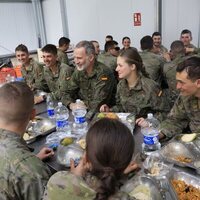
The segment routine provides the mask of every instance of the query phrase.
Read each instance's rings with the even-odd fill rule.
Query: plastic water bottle
[[[87,130],[87,125],[88,125],[86,121],[85,116],[87,112],[85,104],[79,99],[76,100],[76,105],[75,105],[73,110],[72,111],[72,112],[74,116],[74,121],[73,125],[75,133],[80,134],[84,134]]]
[[[142,150],[145,155],[149,155],[153,152],[159,150],[161,148],[161,144],[160,144],[158,136],[159,136],[159,121],[154,117],[152,113],[149,113],[147,116],[146,123],[147,121],[147,126],[146,126],[142,128],[141,127],[141,131],[143,135],[143,139]]]
[[[63,102],[58,102],[58,106],[55,109],[56,126],[56,131],[59,132],[64,132],[68,134],[71,134],[71,130],[68,120],[69,114],[68,109],[61,103]]]
[[[47,102],[47,112],[48,116],[50,119],[54,119],[55,117],[54,107],[54,103],[50,95],[47,95],[46,104]]]

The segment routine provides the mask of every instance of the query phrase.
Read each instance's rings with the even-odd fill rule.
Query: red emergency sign
[[[141,13],[135,13],[133,14],[134,26],[141,26]]]

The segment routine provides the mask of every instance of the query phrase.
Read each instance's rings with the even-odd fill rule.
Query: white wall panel
[[[180,34],[183,29],[187,29],[191,30],[193,35],[193,39],[192,43],[196,46],[198,45],[199,38],[200,12],[200,1],[198,0],[189,0],[191,1],[185,0],[169,0],[165,1],[163,0],[163,18],[162,23],[163,29],[162,27],[163,37],[163,43],[169,48],[171,43],[175,40],[180,39]]]
[[[38,44],[33,16],[32,5],[31,3],[1,3],[0,6],[0,25],[1,29],[0,36],[0,55],[8,54],[13,53],[15,48],[17,45],[22,43],[26,45],[29,49],[29,50],[33,50],[37,48]]]
[[[59,38],[63,36],[62,22],[61,18],[60,1],[58,0],[43,0],[42,2],[42,6],[44,17],[45,30],[46,32],[47,43],[49,43],[57,45],[58,43]]]
[[[69,36],[73,44],[75,44],[81,40],[85,39],[88,40],[95,40],[99,41],[102,49],[104,45],[106,35],[109,34],[113,35],[114,39],[119,42],[119,45],[121,45],[121,41],[124,36],[130,37],[132,41],[132,45],[138,48],[140,47],[139,42],[142,36],[148,34],[152,34],[155,28],[155,4],[156,0],[124,0],[126,1],[117,0],[65,0],[66,2],[68,20],[69,30]],[[142,26],[138,27],[133,26],[133,12],[141,12],[142,16]]]

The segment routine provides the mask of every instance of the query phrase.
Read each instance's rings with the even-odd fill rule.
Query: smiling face
[[[75,48],[74,53],[74,61],[77,68],[77,70],[81,71],[88,68],[90,66],[91,62],[91,58],[89,58],[93,55],[88,56],[86,53],[85,49],[82,47],[80,48]]]
[[[186,70],[181,71],[183,72],[177,72],[176,74],[177,86],[176,86],[182,96],[189,96],[194,95],[194,97],[197,93],[199,89],[198,83],[199,79],[195,81],[193,81],[187,78],[188,75],[186,71]]]
[[[57,61],[57,55],[51,54],[53,53],[43,52],[43,60],[45,64],[47,67],[51,67],[55,65]]]
[[[29,54],[27,52],[21,51],[16,51],[16,57],[19,62],[24,65],[27,63],[29,63]]]
[[[116,70],[118,73],[118,75],[120,79],[128,79],[131,73],[135,70],[135,66],[134,64],[130,65],[127,63],[124,57],[118,56],[117,61],[117,66]]]
[[[153,42],[154,46],[159,47],[161,44],[161,36],[159,35],[157,36],[153,36],[152,40],[153,38]]]

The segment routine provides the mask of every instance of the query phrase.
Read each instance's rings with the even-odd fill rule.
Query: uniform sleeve
[[[188,121],[185,114],[185,109],[183,103],[180,96],[179,97],[176,101],[166,120],[164,120],[161,124],[160,128],[160,132],[162,132],[165,136],[169,138],[174,136],[174,135],[182,133],[182,130],[187,127],[188,123]]]
[[[74,71],[74,72],[71,77],[71,78],[65,88],[65,89],[62,90],[62,95],[61,100],[65,106],[67,106],[71,103],[73,103],[76,96],[79,90],[79,86],[78,81],[79,83],[78,79],[79,80],[77,71]]]
[[[51,177],[47,185],[47,190],[46,190],[44,199],[52,200],[59,199],[70,199],[83,200],[94,199],[96,195],[96,192],[88,186],[86,182],[84,181],[82,177],[76,176],[73,174],[69,172],[64,171],[62,172],[58,172]]]
[[[110,104],[111,102],[114,91],[116,91],[116,82],[114,76],[110,70],[110,73],[103,75],[105,74],[100,75],[97,80],[95,86],[95,93],[91,101],[90,102],[90,108],[91,108],[87,114],[86,113],[86,118],[89,119],[91,119],[94,115],[95,113],[99,111],[100,106],[104,104]]]

